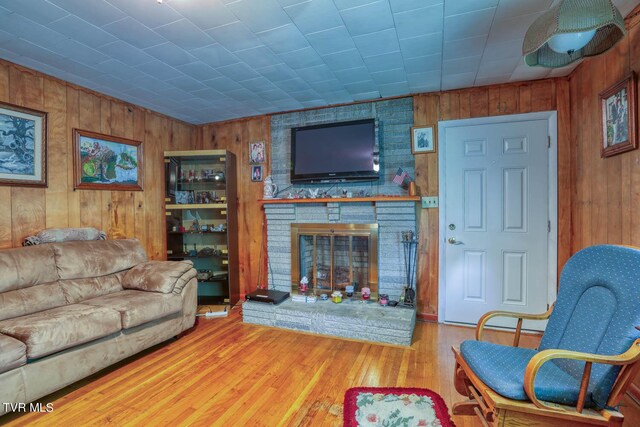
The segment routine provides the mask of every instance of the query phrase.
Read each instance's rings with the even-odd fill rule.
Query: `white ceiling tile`
[[[0,29],[6,32],[37,45],[47,48],[51,46],[68,40],[68,37],[61,34],[45,26],[39,24],[29,19],[15,13],[13,14],[0,14]]]
[[[372,56],[364,58],[364,62],[369,72],[374,72],[397,68],[405,63],[401,52],[397,51],[379,55]]]
[[[245,80],[241,82],[242,86],[257,93],[265,92],[266,91],[277,90],[276,86],[266,78],[262,76],[251,79]]]
[[[191,62],[195,62],[196,58],[188,52],[182,49],[171,42],[167,42],[159,45],[153,46],[144,50],[147,53],[173,67],[186,64]]]
[[[508,81],[511,75],[510,74],[507,74],[503,75],[495,75],[490,77],[476,78],[475,86],[481,86],[499,84]]]
[[[302,49],[309,46],[308,42],[297,27],[291,23],[287,25],[263,32],[258,33],[257,36],[276,54]]]
[[[291,79],[297,77],[297,75],[293,69],[287,65],[283,63],[265,67],[257,68],[256,71],[263,76],[274,82]]]
[[[499,0],[455,0],[453,1],[449,0],[445,2],[445,8],[444,12],[446,17],[486,9],[494,9],[499,2]],[[510,0],[502,0],[507,2]]]
[[[420,57],[411,58],[404,61],[406,73],[416,73],[436,70],[440,70],[441,66],[442,58],[442,54],[438,53],[438,54],[429,55]]]
[[[443,5],[444,0],[390,0],[391,9],[394,13],[407,11],[436,5]]]
[[[553,69],[550,70],[548,77],[554,78],[557,77],[563,77],[568,75],[582,62],[581,60],[573,63],[567,66]]]
[[[407,80],[411,88],[416,87],[430,86],[437,85],[439,91],[439,87],[441,78],[441,74],[440,70],[433,70],[431,71],[416,73],[407,74]]]
[[[476,72],[466,72],[468,73],[450,74],[444,74],[442,77],[442,90],[450,90],[464,88],[473,86],[475,81],[476,76]]]
[[[354,49],[322,56],[322,60],[333,70],[335,71],[364,66],[363,60],[358,50]]]
[[[388,1],[383,0],[353,8],[342,10],[340,13],[345,24],[350,34],[354,36],[372,33],[391,28],[395,25]]]
[[[209,35],[196,26],[187,19],[183,19],[155,28],[155,31],[176,45],[186,50],[195,49],[209,45],[214,42]]]
[[[109,56],[94,49],[73,40],[68,39],[61,42],[53,44],[49,49],[63,56],[70,58],[83,64],[94,65],[107,60],[111,58]]]
[[[220,67],[219,66],[216,70],[225,76],[232,78],[237,81],[241,81],[257,77],[260,75],[244,63],[238,63],[229,65]]]
[[[354,49],[355,47],[353,40],[347,30],[343,25],[335,28],[305,35],[308,41],[318,54],[323,55]]]
[[[106,31],[119,39],[124,41],[139,49],[143,49],[166,42],[167,40],[165,39],[157,33],[130,17],[126,17],[122,19],[103,26],[102,29]]]
[[[348,9],[357,7],[373,3],[378,1],[380,0],[333,0],[337,8],[340,10]]]
[[[540,79],[546,78],[550,74],[550,69],[541,67],[531,67],[526,65],[523,59],[515,69],[511,76],[510,81],[520,81]]]
[[[363,58],[399,51],[400,50],[397,35],[394,28],[385,30],[352,38],[360,51]]]
[[[236,57],[241,61],[253,68],[260,68],[278,64],[282,62],[270,49],[265,46],[259,46],[257,47],[235,52]]]
[[[200,82],[188,76],[184,75],[181,75],[173,79],[167,80],[166,82],[176,87],[185,91],[190,92],[204,89],[207,87]]]
[[[219,72],[215,70],[211,67],[202,62],[198,61],[182,65],[176,67],[176,69],[185,74],[195,79],[200,81],[207,80],[222,76]]]
[[[276,88],[276,89],[268,91],[263,92],[259,92],[259,96],[264,99],[268,101],[276,101],[285,99],[289,99],[289,95],[287,93],[280,89]]]
[[[487,41],[487,36],[485,35],[452,41],[444,42],[443,57],[445,60],[462,58],[476,56],[480,55],[483,51]]]
[[[48,0],[48,1],[85,20],[97,26],[102,26],[121,19],[127,16],[125,13],[103,0],[93,0],[89,1],[85,0]]]
[[[229,65],[238,62],[238,59],[231,53],[221,45],[216,43],[211,45],[196,49],[190,51],[190,54],[199,59],[208,65],[214,68],[221,66]]]
[[[97,66],[102,72],[110,74],[119,76],[123,80],[127,81],[144,75],[145,72],[137,69],[126,64],[120,61],[113,59],[109,59],[109,60],[102,62]]]
[[[377,90],[377,86],[373,80],[365,80],[367,81],[362,81],[351,83],[344,84],[344,87],[349,93],[354,94],[372,92]]]
[[[376,72],[369,72],[372,79],[376,84],[381,85],[404,82],[405,84],[407,81],[407,77],[404,68],[398,68],[389,70]]]
[[[228,4],[227,7],[254,32],[261,32],[291,23],[291,20],[278,3],[274,0],[241,0]]]
[[[304,34],[316,32],[343,25],[342,19],[332,0],[315,0],[311,1],[307,1],[293,5],[284,9],[298,29]]]
[[[135,69],[140,71],[157,79],[164,81],[174,78],[181,74],[176,68],[170,66],[163,62],[158,60],[153,61],[149,62],[136,66]],[[102,69],[102,64],[100,64],[100,68]]]
[[[485,9],[483,10],[445,17],[444,26],[444,38],[445,42],[488,34],[491,27],[495,9]]]
[[[442,5],[434,5],[434,6],[403,12],[395,13],[393,16],[395,23],[398,36],[401,39],[420,36],[437,32],[442,32],[443,25],[442,14]]]
[[[182,18],[180,14],[170,7],[166,5],[147,1],[117,0],[106,0],[112,5],[119,9],[146,26],[150,28],[154,28],[163,25],[176,21]]]
[[[323,63],[321,59],[315,50],[310,47],[294,51],[282,53],[278,55],[282,60],[285,63],[294,69],[304,68],[322,64]]]
[[[341,82],[334,77],[328,80],[320,81],[311,83],[311,87],[317,92],[321,94],[328,92],[333,92],[343,87]]]
[[[300,78],[295,78],[293,79],[285,80],[274,83],[281,89],[287,92],[293,92],[298,91],[305,90],[309,89],[309,85],[305,81]]]
[[[460,58],[449,60],[443,61],[442,68],[443,75],[465,73],[471,72],[476,73],[478,70],[482,57],[480,56],[476,56],[474,57],[470,57]]]
[[[523,39],[516,39],[514,40],[510,40],[498,42],[491,42],[486,45],[483,57],[483,61],[492,61],[510,58],[517,58],[523,56],[522,51]]]
[[[408,84],[405,80],[405,82],[399,82],[386,84],[382,84],[378,85],[378,90],[381,97],[389,97],[405,95],[411,92]]]
[[[540,12],[548,9],[553,2],[553,0],[539,0],[517,1],[510,0],[508,1],[501,1],[498,5],[495,16],[495,20],[498,21],[512,18],[517,16],[530,14]]]
[[[168,7],[178,12],[201,29],[205,30],[238,21],[236,17],[220,0],[189,0],[187,1],[173,1],[169,4],[163,4],[162,7]],[[133,0],[121,0],[129,2]]]
[[[370,81],[371,79],[368,69],[364,67],[357,67],[359,68],[347,69],[348,70],[335,71],[334,74],[339,81],[343,84],[348,84],[363,81]]]
[[[513,18],[502,20],[497,20],[493,23],[489,37],[489,42],[500,41],[504,41],[518,39],[523,39],[528,28],[540,14],[538,13],[517,16]]]
[[[232,23],[211,29],[206,31],[214,40],[222,45],[231,52],[257,47],[263,44],[261,40],[244,24],[240,20]]]
[[[316,82],[329,80],[335,78],[335,76],[329,67],[323,64],[313,67],[303,68],[296,70],[297,74],[303,79],[311,85]]]
[[[493,61],[482,61],[478,70],[477,78],[485,78],[490,77],[496,75],[504,75],[508,74],[511,75],[520,62],[520,58],[510,58]]]
[[[83,20],[74,15],[67,15],[67,16],[49,24],[48,27],[75,40],[94,48],[116,41],[116,37],[108,33],[102,29]]]
[[[60,19],[69,14],[67,11],[45,0],[0,0],[0,5],[8,10],[24,16],[28,16],[30,20],[46,25],[56,20]]]
[[[380,98],[381,96],[380,91],[376,90],[376,91],[365,92],[357,93],[353,94],[353,100],[356,101],[374,100]]]
[[[237,89],[243,87],[239,83],[225,76],[220,77],[208,80],[201,82],[206,86],[221,92],[225,92],[225,91]]]
[[[436,33],[427,34],[420,36],[399,40],[400,48],[403,56],[407,58],[419,56],[424,56],[442,52],[442,35],[441,31]]]

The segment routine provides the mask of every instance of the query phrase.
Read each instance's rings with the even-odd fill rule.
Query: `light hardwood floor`
[[[212,425],[229,426],[338,426],[342,424],[342,402],[345,391],[352,386],[400,386],[429,388],[439,393],[449,406],[463,398],[454,391],[452,381],[453,357],[449,347],[473,336],[473,330],[469,328],[418,322],[415,332],[413,346],[405,348],[323,337],[246,324],[242,323],[239,309],[233,309],[228,318],[202,319],[197,327],[179,339],[156,347],[40,401],[54,404],[53,412],[46,414],[31,413],[19,417],[11,415],[0,418],[0,423],[12,426],[74,426],[93,425],[136,426]],[[625,426],[640,425],[637,407],[626,406],[622,409],[627,415]],[[510,335],[503,332],[489,332],[486,338],[496,342],[509,343]],[[480,426],[479,421],[470,417],[453,417],[457,426]],[[534,347],[537,338],[525,335],[523,344]]]

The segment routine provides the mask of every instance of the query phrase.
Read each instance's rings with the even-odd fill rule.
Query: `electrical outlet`
[[[423,209],[433,208],[437,208],[439,205],[437,196],[431,197],[426,196],[421,198],[421,205]]]

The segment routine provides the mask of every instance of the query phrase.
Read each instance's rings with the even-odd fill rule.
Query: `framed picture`
[[[29,109],[6,103],[0,103],[0,185],[47,187],[47,154],[46,149],[47,127],[47,113]]]
[[[636,130],[637,118],[636,113],[637,109],[636,100],[637,87],[634,73],[632,73],[625,78],[611,87],[599,94],[601,115],[602,119],[601,130],[602,146],[601,157],[608,157],[632,150],[637,148],[637,137]]]
[[[258,142],[253,142],[249,143],[249,160],[251,164],[258,163],[265,163],[265,144],[263,140]]]
[[[432,126],[417,126],[411,128],[411,150],[412,154],[433,153],[436,151],[436,133],[435,126],[431,125]]]
[[[263,167],[260,165],[252,165],[251,168],[251,181],[254,182],[262,182],[263,180]]]
[[[76,189],[118,190],[135,191],[143,191],[143,175],[142,142],[82,130],[73,129],[74,149],[74,177]]]

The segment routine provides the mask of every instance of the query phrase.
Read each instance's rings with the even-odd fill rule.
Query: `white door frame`
[[[438,122],[438,146],[439,212],[439,253],[438,296],[438,318],[440,323],[445,323],[445,280],[446,264],[445,253],[446,246],[445,205],[445,177],[446,129],[455,127],[539,120],[548,120],[548,133],[550,140],[550,147],[548,151],[548,162],[549,184],[548,193],[549,198],[548,209],[548,218],[550,222],[550,231],[548,235],[548,281],[547,304],[551,304],[555,301],[557,292],[557,224],[558,220],[557,207],[558,181],[557,148],[557,111],[546,111],[533,113],[464,119]]]

